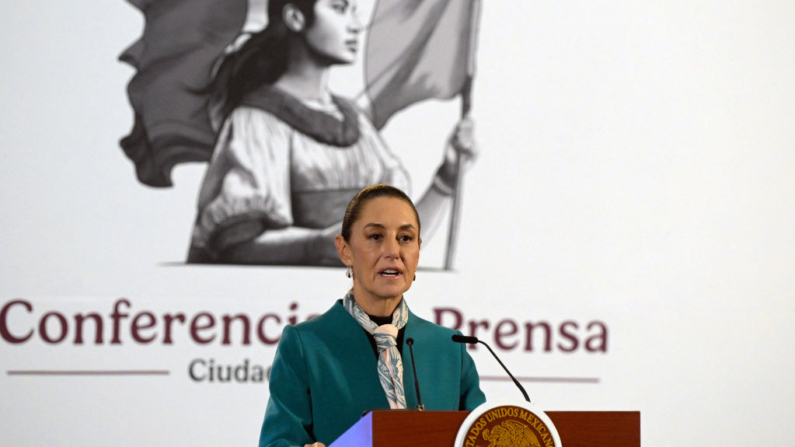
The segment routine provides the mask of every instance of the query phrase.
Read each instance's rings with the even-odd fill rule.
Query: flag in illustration
[[[380,1],[376,6],[368,39],[365,57],[365,83],[372,119],[377,128],[382,128],[393,114],[417,102],[428,99],[449,99],[459,94],[473,73],[473,59],[478,9],[475,0],[402,0],[398,1]]]
[[[172,185],[170,172],[177,163],[193,161],[208,161],[212,153],[215,135],[209,120],[206,95],[199,92],[209,84],[212,68],[226,47],[238,36],[246,19],[248,0],[128,0],[146,16],[143,36],[124,52],[119,58],[138,70],[128,85],[128,96],[135,115],[133,131],[121,141],[122,148],[135,165],[138,178],[144,184],[161,187]]]

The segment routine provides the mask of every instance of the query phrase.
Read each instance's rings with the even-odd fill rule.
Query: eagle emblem
[[[509,420],[504,422],[490,430],[486,428],[483,432],[483,439],[491,442],[487,447],[542,447],[537,438],[531,431],[528,426],[516,421]]]

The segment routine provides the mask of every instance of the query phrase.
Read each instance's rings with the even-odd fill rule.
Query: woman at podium
[[[354,284],[349,292],[322,315],[294,326],[285,326],[274,360],[270,380],[270,396],[260,437],[260,447],[309,446],[327,446],[358,421],[364,411],[376,409],[413,409],[418,404],[407,340],[412,340],[423,405],[429,410],[471,410],[485,401],[475,366],[464,345],[452,342],[451,337],[456,332],[417,317],[410,310],[404,295],[414,282],[421,246],[419,214],[411,201],[400,189],[384,185],[377,185],[361,190],[348,205],[343,221],[341,233],[335,240],[336,250]]]

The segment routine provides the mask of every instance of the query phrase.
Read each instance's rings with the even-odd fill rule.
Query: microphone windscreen
[[[456,334],[452,336],[452,341],[459,343],[463,343],[474,344],[479,342],[478,338],[473,336],[465,336]]]

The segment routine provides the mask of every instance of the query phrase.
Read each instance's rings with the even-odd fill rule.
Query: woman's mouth
[[[381,276],[389,278],[394,278],[398,277],[402,275],[401,271],[397,269],[388,269],[390,268],[380,271],[379,273]]]

